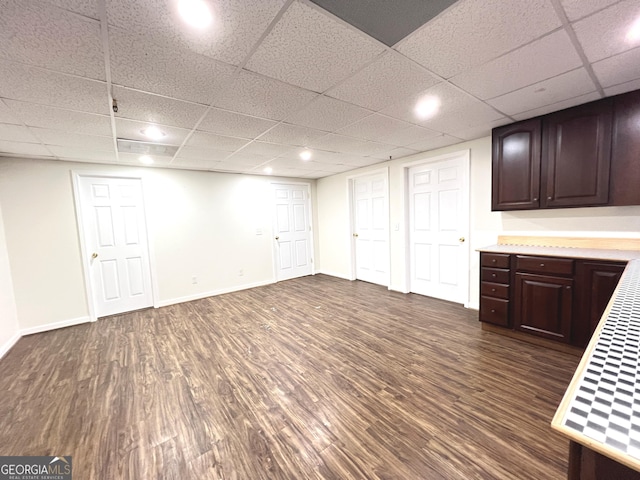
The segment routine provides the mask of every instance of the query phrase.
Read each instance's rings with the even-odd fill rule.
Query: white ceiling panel
[[[192,129],[205,112],[206,106],[177,100],[165,97],[114,86],[113,91],[113,98],[117,100],[118,106],[118,111],[115,115],[116,117],[143,121],[152,124],[159,124]]]
[[[29,128],[22,126],[18,125],[4,124],[0,124],[0,140],[17,142],[34,143],[40,143],[38,139],[32,134]]]
[[[131,153],[118,153],[118,164],[132,165],[137,166],[142,166],[140,160],[140,155]],[[163,156],[153,156],[153,164],[148,166],[165,167],[169,166],[171,161],[171,157]]]
[[[172,48],[177,45],[190,51],[223,61],[230,64],[238,65],[247,55],[285,3],[285,0],[218,0],[206,3],[212,10],[213,21],[212,27],[207,29],[197,29],[189,27],[180,17],[177,10],[177,1],[154,2],[150,1],[108,0],[107,5],[109,24],[128,30],[135,30],[141,32],[153,42]]]
[[[326,131],[334,131],[374,113],[369,110],[338,100],[329,97],[321,96],[303,109],[288,119],[288,122]]]
[[[605,88],[605,94],[608,96],[616,95],[640,89],[640,79],[607,88]]]
[[[317,92],[322,92],[348,76],[384,50],[383,45],[309,5],[294,1],[250,59],[245,68]]]
[[[416,94],[440,82],[423,68],[394,51],[389,51],[345,81],[329,91],[327,95],[376,111],[380,110],[405,98]]]
[[[609,87],[617,84],[629,82],[640,78],[640,48],[637,48],[609,58],[593,64],[594,71],[598,79],[603,87]]]
[[[250,140],[218,135],[205,132],[196,131],[190,138],[186,144],[188,146],[208,148],[230,152],[234,152],[247,144]]]
[[[472,140],[490,135],[493,128],[511,123],[513,121],[509,119],[505,117],[501,119],[481,124],[483,125],[457,130],[452,130],[450,133],[452,136],[466,140]]]
[[[81,78],[12,62],[0,61],[0,97],[31,102],[92,113],[109,114],[106,82]]]
[[[384,152],[372,155],[370,157],[383,161],[385,160],[396,159],[402,158],[411,155],[415,154],[420,152],[416,150],[403,147],[396,147]]]
[[[573,28],[584,51],[590,62],[594,62],[636,47],[640,47],[640,38],[633,42],[627,41],[627,33],[632,24],[640,18],[640,3],[636,0],[625,0],[573,24]]]
[[[414,125],[409,126],[409,127],[389,135],[385,135],[378,140],[392,145],[405,146],[431,137],[440,135],[440,133],[426,128]]]
[[[4,0],[1,7],[0,24],[0,57],[16,61],[48,68],[62,72],[100,80],[105,80],[105,66],[100,33],[100,27],[98,22],[35,0]]]
[[[45,147],[38,144],[14,142],[10,141],[0,140],[0,155],[7,156],[8,154],[36,156],[43,157],[49,157],[53,158],[53,154]]]
[[[198,103],[209,104],[217,93],[228,84],[235,71],[234,67],[176,46],[170,48],[150,42],[145,36],[131,33],[112,27],[109,30],[110,37],[111,71],[114,84]]]
[[[98,0],[45,0],[49,3],[63,9],[68,10],[93,19],[98,19],[98,8],[97,4]]]
[[[111,135],[111,129],[110,118],[105,115],[101,115],[78,112],[12,100],[3,100],[14,114],[27,125],[30,126],[46,128],[74,133],[106,136]]]
[[[316,97],[315,93],[285,83],[243,70],[238,77],[234,79],[233,84],[215,99],[214,106],[254,116],[277,120],[281,120],[296,111]]]
[[[89,135],[84,135],[42,128],[30,127],[31,132],[44,144],[88,149],[91,148],[97,150],[105,150],[110,151],[114,149],[114,142],[112,137]]]
[[[443,134],[443,135],[435,137],[430,138],[423,141],[418,142],[409,146],[409,148],[422,152],[444,147],[462,142],[463,140],[458,138]]]
[[[507,6],[503,0],[461,0],[437,17],[399,43],[397,50],[440,75],[447,78],[484,63],[525,44],[561,26],[561,22],[555,13],[549,0],[511,1]]]
[[[0,98],[0,123],[15,124],[21,124],[22,122],[16,116]]]
[[[238,163],[231,161],[226,161],[222,162],[219,162],[209,170],[213,171],[225,173],[248,173],[263,174],[260,172],[252,172],[254,166],[247,164]]]
[[[560,0],[566,14],[570,21],[574,21],[606,7],[620,0]]]
[[[327,134],[327,132],[306,127],[284,123],[281,123],[264,134],[260,138],[260,140],[284,144],[299,146],[305,146],[309,144],[313,141]]]
[[[242,154],[256,154],[266,156],[273,158],[287,153],[292,153],[300,150],[297,147],[258,141],[254,141],[245,146],[242,150]]]
[[[178,157],[171,162],[170,167],[200,170],[206,170],[213,169],[220,162],[213,160],[209,159],[187,158]]]
[[[450,81],[481,99],[493,98],[558,75],[582,66],[582,62],[569,37],[565,30],[559,30],[545,37],[480,66],[453,77]]]
[[[365,156],[381,153],[396,147],[395,146],[373,142],[346,136],[334,134],[330,134],[313,142],[310,147],[330,151],[344,153],[355,154]]]
[[[497,98],[487,101],[492,105],[499,110],[509,115],[513,115],[537,108],[543,107],[563,100],[595,91],[595,86],[586,71],[581,68],[535,84]]]
[[[340,129],[335,133],[375,141],[380,141],[384,142],[387,137],[406,129],[412,125],[400,120],[377,114],[373,114],[357,122]]]
[[[597,100],[601,97],[598,92],[592,92],[587,94],[575,97],[528,111],[513,115],[514,120],[523,120],[558,111],[563,109]]]
[[[446,110],[427,120],[422,121],[423,125],[433,130],[453,135],[453,132],[470,128],[482,125],[487,125],[497,120],[504,118],[505,116],[486,104],[478,101],[460,109],[450,111]]]
[[[233,164],[242,165],[246,167],[254,167],[265,163],[272,159],[272,157],[262,155],[245,153],[242,151],[240,151],[227,158],[225,161],[228,164]]]
[[[116,121],[116,134],[117,138],[149,142],[149,138],[144,135],[141,131],[148,127],[149,123],[125,119],[117,118]],[[166,135],[157,143],[172,145],[181,145],[188,134],[190,130],[175,127],[159,126],[159,129]]]
[[[76,161],[108,163],[116,163],[116,156],[114,148],[109,151],[97,150],[92,148],[70,147],[52,145],[47,147],[54,153],[52,154],[61,159],[70,159]]]
[[[277,122],[261,118],[246,115],[215,108],[211,108],[203,120],[198,127],[199,130],[205,131],[222,135],[228,135],[245,138],[254,138],[277,124]]]
[[[231,155],[231,152],[227,151],[202,147],[198,147],[184,146],[178,153],[178,158],[186,161],[190,159],[195,160],[205,160],[213,162],[222,161]]]

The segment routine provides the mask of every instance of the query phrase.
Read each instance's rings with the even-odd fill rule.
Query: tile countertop
[[[575,441],[597,452],[607,456],[633,469],[640,471],[640,258],[629,262],[618,285],[586,350],[551,424],[553,428]],[[623,259],[615,256],[594,257],[589,258]],[[517,253],[525,253],[519,246]]]
[[[534,255],[573,258],[591,259],[628,262],[635,259],[640,259],[640,251],[628,250],[602,249],[596,249],[565,247],[548,247],[500,244],[477,249],[479,252],[490,253],[518,254],[523,255]]]

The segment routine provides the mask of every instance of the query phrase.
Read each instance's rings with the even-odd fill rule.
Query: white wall
[[[150,248],[155,268],[158,304],[163,305],[273,282],[274,278],[270,183],[279,178],[167,169],[103,165],[22,159],[0,159],[0,201],[4,214],[7,249],[10,261],[20,329],[31,332],[86,320],[88,313],[74,203],[71,171],[86,173],[105,173],[142,177],[147,211]],[[312,203],[315,199],[315,181],[311,181]],[[198,277],[198,284],[192,284],[192,276]],[[262,229],[262,235],[257,235],[256,229]]]
[[[4,225],[1,207],[0,210],[0,359],[19,338],[19,328],[15,300],[5,236]]]
[[[470,306],[477,308],[479,300],[479,256],[475,249],[495,243],[499,234],[524,234],[569,236],[640,237],[640,206],[616,207],[601,207],[513,212],[491,212],[491,137],[476,140],[400,159],[321,179],[317,182],[318,228],[318,245],[321,255],[318,271],[347,278],[351,277],[351,252],[348,192],[348,176],[382,168],[389,167],[390,209],[390,225],[400,224],[399,231],[390,231],[391,267],[391,290],[407,291],[405,212],[404,192],[404,164],[424,159],[427,163],[431,158],[448,153],[469,149],[471,158],[470,193],[470,240],[468,244],[471,250],[470,279]]]

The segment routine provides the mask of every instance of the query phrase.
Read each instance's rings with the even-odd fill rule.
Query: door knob
[[[354,232],[353,237],[357,237],[356,238],[359,236],[356,232],[355,234]]]
[[[463,243],[464,241],[465,243],[465,237],[460,237],[459,240],[459,242]]]
[[[91,257],[93,259],[94,259],[98,257],[98,253],[96,253],[94,252]]]
[[[275,240],[279,240],[279,238],[281,237],[277,236],[276,235]]]

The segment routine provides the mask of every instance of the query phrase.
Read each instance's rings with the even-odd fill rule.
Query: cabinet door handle
[[[538,201],[538,198],[536,197],[534,198],[533,199],[534,202]]]
[[[550,196],[546,199],[551,200],[552,200],[552,197]]]
[[[540,267],[544,267],[545,265],[546,264],[542,263],[541,262]]]
[[[491,289],[492,292],[496,292],[496,289],[494,288]]]
[[[495,309],[491,309],[491,313],[495,313]]]
[[[496,259],[492,259],[492,263],[496,263]]]
[[[493,273],[492,276],[493,277],[495,278],[497,275],[496,273]]]

